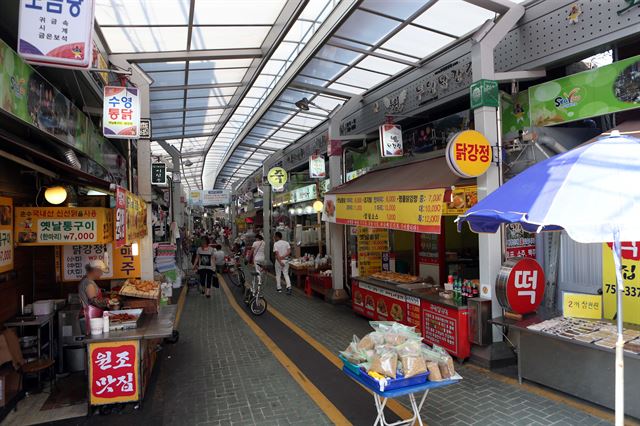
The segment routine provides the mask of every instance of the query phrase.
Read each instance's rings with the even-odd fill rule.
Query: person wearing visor
[[[90,318],[102,318],[103,311],[108,309],[108,300],[102,296],[102,291],[96,283],[108,269],[103,260],[95,259],[85,266],[86,273],[80,282],[78,288],[78,292],[82,305],[83,309],[81,313],[85,321],[80,323],[85,325],[83,332],[88,335],[90,330]]]

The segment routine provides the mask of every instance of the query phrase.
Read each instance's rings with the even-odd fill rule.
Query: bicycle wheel
[[[231,271],[228,275],[229,278],[232,283],[235,287],[240,287],[243,285],[243,281],[240,280],[240,273],[238,269]]]
[[[252,299],[250,305],[250,309],[253,314],[257,316],[259,316],[265,313],[267,309],[267,303],[266,299],[261,296]]]
[[[245,276],[244,272],[242,268],[238,268],[237,272],[238,276],[238,287],[243,287],[246,282]]]

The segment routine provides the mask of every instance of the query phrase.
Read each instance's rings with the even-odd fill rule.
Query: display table
[[[501,317],[491,320],[494,325],[508,328],[510,341],[518,348],[518,372],[519,380],[526,379],[608,408],[615,409],[615,376],[614,372],[615,360],[615,350],[593,344],[548,333],[529,329],[528,327],[560,315],[554,312],[540,311],[535,315],[529,316],[521,321]],[[624,356],[625,376],[624,380],[625,386],[624,393],[626,397],[625,413],[640,419],[640,404],[636,404],[640,389],[640,355],[625,351]],[[638,330],[640,327],[626,324],[625,328]]]
[[[289,263],[289,269],[291,274],[295,277],[294,284],[299,288],[304,288],[304,281],[307,276],[315,271],[315,268],[306,266],[301,266],[297,264],[293,263]]]
[[[457,383],[461,380],[448,380],[436,382],[428,381],[422,384],[395,389],[387,391],[381,391],[377,388],[372,386],[367,382],[362,379],[360,375],[356,374],[347,368],[343,366],[343,372],[364,387],[372,391],[374,396],[374,400],[377,411],[377,417],[374,426],[378,425],[387,426],[413,425],[416,421],[419,425],[423,425],[420,413],[429,391],[432,389],[443,387]],[[384,410],[389,398],[397,398],[408,395],[413,413],[413,417],[409,419],[404,419],[394,423],[388,423],[385,417]],[[422,394],[419,403],[414,394]]]
[[[95,406],[117,403],[137,402],[142,401],[156,360],[157,348],[163,338],[172,337],[176,318],[177,305],[164,305],[159,307],[158,314],[143,314],[139,321],[138,327],[134,329],[113,331],[95,336],[88,336],[85,340],[87,347],[87,352],[89,388],[89,411]]]
[[[448,351],[452,355],[461,360],[470,357],[470,343],[468,333],[468,310],[466,305],[458,304],[452,300],[443,298],[437,294],[429,294],[403,288],[398,285],[366,277],[357,277],[352,279],[352,308],[358,313],[373,320],[390,321],[396,321],[416,328],[421,334],[427,343],[439,345]]]

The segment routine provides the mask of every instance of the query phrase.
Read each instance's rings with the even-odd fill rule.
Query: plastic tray
[[[382,392],[394,389],[396,389],[423,384],[427,382],[429,373],[427,372],[408,378],[387,379],[386,384],[364,373],[360,373],[361,379],[369,386],[373,388],[378,388]]]
[[[344,356],[340,354],[339,357],[342,362],[343,362],[344,366],[344,368],[350,371],[355,375],[359,375],[363,374],[362,371],[359,366],[356,365],[348,361]]]

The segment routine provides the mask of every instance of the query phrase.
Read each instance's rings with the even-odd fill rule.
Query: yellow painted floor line
[[[183,285],[177,304],[178,304],[175,321],[174,330],[178,328],[182,312],[185,304],[187,292],[188,292],[188,285]]]
[[[294,323],[277,310],[271,306],[269,308],[269,312],[293,331],[320,353],[339,369],[342,369],[342,362],[336,355]],[[386,406],[390,409],[402,419],[407,419],[413,417],[413,412],[394,399],[389,399]],[[370,390],[362,386],[360,386],[364,389],[373,394]]]
[[[613,423],[615,419],[614,412],[588,404],[557,392],[540,387],[534,384],[526,383],[520,384],[517,379],[502,375],[472,364],[466,364],[467,367],[474,369],[500,382],[522,388],[531,393],[565,405],[606,421]],[[640,425],[640,422],[633,419],[628,418],[624,421],[626,425],[636,426]]]
[[[231,306],[242,319],[283,366],[286,370],[333,423],[337,425],[349,425],[351,424],[347,419],[331,402],[303,373],[297,366],[277,345],[248,315],[245,309],[239,306],[232,294],[224,278],[221,278],[221,286]],[[268,309],[272,313],[272,307]]]

